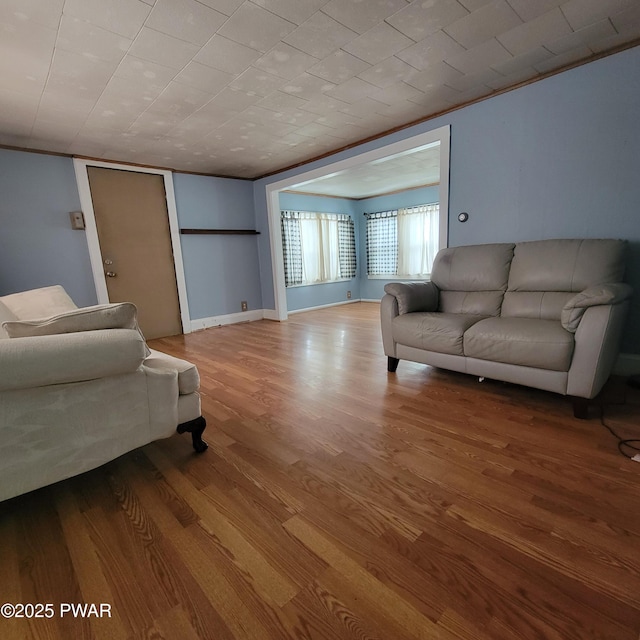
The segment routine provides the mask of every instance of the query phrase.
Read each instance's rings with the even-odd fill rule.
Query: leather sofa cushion
[[[507,291],[504,295],[504,299],[500,315],[504,317],[521,317],[551,320],[560,320],[563,307],[575,294],[571,292],[547,291],[548,292],[536,291]]]
[[[509,243],[493,244],[453,247],[440,250],[435,258],[431,276],[431,280],[440,290],[465,291],[502,291],[506,290],[509,277],[509,272],[513,254],[514,244]]]
[[[463,356],[463,336],[466,330],[474,324],[482,320],[483,316],[444,313],[440,312],[416,312],[395,317],[392,324],[393,339],[398,343],[407,346],[424,350]]]
[[[503,363],[557,371],[568,371],[571,362],[574,346],[574,335],[565,330],[559,321],[524,318],[508,318],[502,317],[485,319],[473,324],[464,334],[464,356]]]
[[[515,247],[508,283],[508,291],[554,291],[579,292],[595,284],[623,282],[626,242],[621,240],[567,240],[548,240],[518,243]]]
[[[499,316],[504,294],[500,291],[441,291],[438,310],[446,313],[478,315],[483,316]]]

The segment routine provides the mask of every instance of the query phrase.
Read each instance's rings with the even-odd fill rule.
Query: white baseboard
[[[382,301],[379,299],[360,299],[361,302],[365,302],[378,303],[378,304]]]
[[[276,310],[270,309],[264,309],[263,312],[263,319],[276,321],[280,321],[277,313]]]
[[[640,355],[634,354],[620,353],[614,366],[613,373],[617,375],[623,376],[640,375]]]
[[[326,308],[344,305],[362,301],[359,299],[352,299],[348,300],[316,306],[301,309],[293,310],[289,310],[288,313],[289,315]]]
[[[211,317],[191,320],[191,327],[192,331],[196,331],[212,327],[260,320],[264,319],[264,310],[260,309]]]

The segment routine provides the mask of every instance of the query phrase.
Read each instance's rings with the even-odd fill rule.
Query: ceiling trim
[[[39,149],[0,144],[0,149],[55,156],[64,157],[95,163],[123,164],[129,167],[135,167],[144,170],[152,170],[156,172],[169,171],[169,172],[208,177],[239,180],[253,182],[258,178],[250,178],[209,173],[190,171],[161,166],[129,162],[123,163],[122,161],[88,156],[71,154],[62,152],[50,151]]]

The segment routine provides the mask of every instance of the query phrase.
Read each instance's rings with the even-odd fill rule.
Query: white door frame
[[[280,215],[279,192],[296,184],[347,169],[421,146],[440,142],[440,172],[439,195],[440,218],[439,237],[439,248],[447,247],[448,235],[450,140],[450,124],[364,153],[339,161],[266,185],[266,194],[274,291],[276,319],[282,321],[288,318],[284,269],[282,238],[280,227]]]
[[[173,257],[183,333],[188,333],[192,332],[181,247],[174,188],[173,189],[172,171],[99,161],[74,158],[74,167],[81,205],[85,220],[86,234],[93,276],[99,304],[105,304],[109,302],[107,287],[95,216],[88,177],[88,167],[96,167],[143,173],[154,174],[163,176]]]

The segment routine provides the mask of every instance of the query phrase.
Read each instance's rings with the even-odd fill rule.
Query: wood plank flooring
[[[285,640],[289,639],[470,640],[638,640],[640,633],[640,465],[623,457],[596,415],[588,421],[575,420],[567,398],[400,361],[397,374],[388,374],[381,344],[377,304],[358,303],[291,316],[285,324],[265,321],[222,327],[153,342],[153,347],[198,363],[209,450],[197,457],[187,436],[177,436],[148,445],[94,471],[0,504],[0,603],[53,603],[55,614],[52,618],[0,619],[0,639],[56,639]],[[625,437],[640,437],[640,396],[622,382],[609,385],[605,420]],[[110,604],[111,618],[60,616],[60,603]]]

